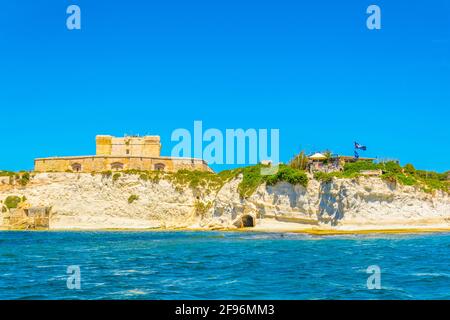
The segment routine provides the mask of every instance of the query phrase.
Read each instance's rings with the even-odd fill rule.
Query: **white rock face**
[[[158,182],[144,181],[136,175],[123,175],[115,182],[112,178],[99,175],[64,173],[42,173],[36,175],[27,187],[1,186],[0,191],[0,201],[10,195],[25,196],[32,206],[52,206],[52,215],[50,221],[50,229],[164,228],[234,228],[244,215],[249,215],[256,218],[256,224],[270,229],[276,224],[281,224],[288,229],[319,228],[347,229],[400,228],[416,226],[450,228],[450,199],[448,193],[440,192],[431,195],[413,187],[389,184],[378,178],[338,179],[325,185],[311,179],[307,188],[280,183],[275,186],[260,186],[252,196],[245,200],[241,199],[237,190],[241,179],[237,178],[227,183],[219,191],[196,190],[186,187],[178,187],[163,179]],[[139,198],[131,204],[127,201],[132,194]],[[199,212],[198,204],[202,204],[206,212]]]
[[[422,224],[426,225],[437,224],[449,225],[450,211],[450,199],[448,194],[441,191],[433,195],[424,192],[414,187],[389,184],[378,178],[361,178],[356,180],[342,179],[322,187],[320,193],[321,202],[318,215],[319,219],[325,221],[329,218],[332,224],[353,225],[387,225],[392,224],[409,225]]]

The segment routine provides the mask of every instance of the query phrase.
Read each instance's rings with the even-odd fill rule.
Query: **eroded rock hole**
[[[255,220],[252,216],[248,215],[242,217],[242,224],[244,228],[253,227],[255,227]]]

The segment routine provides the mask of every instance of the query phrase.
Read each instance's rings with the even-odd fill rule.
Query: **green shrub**
[[[416,173],[417,176],[423,179],[429,179],[433,180],[446,181],[448,178],[448,173],[439,173],[432,171],[417,170]]]
[[[136,201],[139,200],[139,196],[137,195],[131,195],[128,199],[128,203],[131,204]]]
[[[412,186],[417,184],[417,181],[413,176],[409,175],[408,176],[403,174],[400,174],[396,176],[396,177],[401,184],[405,185]]]
[[[159,171],[155,171],[157,172],[152,172],[148,174],[149,178],[149,180],[153,183],[159,183],[160,179],[161,180],[164,175],[165,174]]]
[[[416,170],[414,166],[411,164],[406,164],[403,169],[404,169],[404,172],[411,175],[415,175],[416,174]]]
[[[110,170],[106,171],[104,171],[101,173],[104,178],[110,178],[112,175],[112,171]]]
[[[373,163],[370,161],[359,161],[351,163],[346,163],[344,166],[344,172],[343,170],[344,175],[350,176],[352,174],[358,174],[363,170],[374,170],[381,169],[382,165]]]
[[[191,188],[196,189],[201,187],[208,188],[216,190],[220,189],[224,183],[223,175],[219,175],[211,172],[201,171],[194,170],[194,171],[184,169],[168,175],[169,180],[176,185],[183,186],[187,186]]]
[[[235,170],[227,170],[221,171],[221,172],[217,174],[222,182],[224,183],[228,182],[236,177],[237,174],[236,174],[238,170],[234,169]]]
[[[25,186],[29,183],[31,178],[30,173],[26,172],[22,174],[18,180],[20,184],[20,185]]]
[[[295,185],[301,185],[305,187],[307,186],[308,180],[306,173],[304,171],[292,168],[291,166],[283,165],[279,165],[278,172],[272,175],[265,176],[261,175],[262,165],[253,166],[242,168],[237,169],[234,171],[235,175],[242,174],[243,178],[241,182],[238,187],[239,195],[240,193],[241,198],[245,198],[251,196],[261,184],[265,182],[268,185],[274,185],[278,183],[283,181]]]
[[[268,176],[266,179],[268,185],[273,185],[277,183],[282,181],[287,182],[293,185],[302,185],[303,187],[307,187],[308,181],[307,175],[304,171],[296,169],[286,166],[280,166],[278,172],[272,176]]]
[[[309,160],[304,151],[301,151],[298,155],[294,156],[294,157],[289,163],[290,166],[295,169],[304,170],[308,167],[307,166]]]
[[[7,171],[0,171],[0,177],[6,177],[6,176],[10,177],[14,177],[16,174],[15,172]]]
[[[22,203],[22,198],[17,196],[9,196],[5,199],[4,204],[8,209],[16,209],[21,201]]]
[[[331,151],[329,150],[327,150],[321,153],[327,158],[324,161],[325,165],[326,164],[330,163],[331,160],[333,155]]]
[[[423,181],[423,182],[428,189],[432,191],[433,190],[441,190],[450,193],[449,186],[450,188],[450,184],[447,182],[434,179],[427,179]]]
[[[387,182],[392,183],[396,183],[397,181],[397,176],[396,174],[391,172],[388,172],[381,175],[381,179]]]
[[[148,181],[149,179],[148,175],[143,173],[143,175],[142,173],[139,177],[139,179],[144,181]]]
[[[315,179],[322,182],[327,183],[331,182],[333,180],[333,176],[334,175],[323,172],[318,172],[314,173],[314,179]]]
[[[203,217],[209,210],[212,206],[212,203],[210,202],[206,203],[206,204],[198,200],[194,203],[194,206],[196,214]]]
[[[430,171],[416,170],[412,164],[407,164],[402,168],[397,162],[390,162],[378,164],[372,163],[365,161],[358,161],[354,163],[349,163],[344,166],[344,172],[340,173],[332,173],[333,176],[345,178],[351,178],[357,176],[361,170],[375,170],[379,169],[383,171],[381,178],[385,181],[392,183],[399,183],[403,185],[414,186],[420,186],[428,192],[437,189],[449,192],[448,183],[444,182],[447,178],[446,173],[439,173]]]
[[[113,176],[113,181],[115,182],[119,180],[121,176],[121,174],[119,173],[115,173]]]
[[[382,179],[391,182],[398,182],[403,185],[414,186],[419,186],[426,192],[430,193],[434,190],[441,190],[450,193],[448,181],[446,183],[447,175],[444,173],[439,173],[431,171],[416,170],[412,164],[408,164],[401,168],[397,163],[391,162],[380,165],[383,172]]]
[[[384,171],[392,173],[399,174],[403,172],[403,171],[401,167],[398,163],[391,161],[390,161],[383,164],[382,163],[383,169]]]
[[[131,175],[138,175],[142,173],[143,171],[135,169],[130,169],[123,171],[124,174]]]
[[[238,187],[238,191],[242,199],[251,196],[261,184],[265,182],[266,177],[261,175],[261,171],[262,167],[260,164],[255,166],[246,167],[238,169],[235,174],[242,174],[243,178],[241,182]]]

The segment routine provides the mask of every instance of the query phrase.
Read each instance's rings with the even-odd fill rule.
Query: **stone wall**
[[[135,157],[92,156],[86,157],[67,157],[55,158],[35,159],[35,171],[40,172],[64,172],[68,171],[89,173],[94,172],[100,172],[110,170],[114,171],[131,170],[156,171],[175,172],[182,169],[205,171],[211,171],[206,162],[200,159],[196,159],[161,157],[157,158]]]

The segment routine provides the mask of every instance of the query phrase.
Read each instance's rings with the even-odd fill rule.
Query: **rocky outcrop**
[[[6,210],[3,214],[3,222],[2,224],[3,228],[8,229],[14,230],[18,229],[25,230],[45,230],[49,229],[49,224],[51,208],[49,207],[35,207],[31,208],[23,208]]]
[[[450,199],[448,194],[444,192],[426,193],[417,188],[387,183],[377,177],[363,177],[356,179],[335,179],[327,184],[311,179],[307,188],[282,182],[274,186],[261,185],[252,196],[246,199],[241,199],[237,189],[242,177],[236,178],[224,184],[221,188],[212,190],[205,187],[192,188],[178,185],[164,178],[157,181],[143,180],[137,175],[122,175],[115,179],[107,176],[86,174],[64,173],[41,173],[36,175],[26,187],[16,186],[3,186],[0,190],[0,200],[4,200],[7,196],[14,195],[25,197],[31,206],[52,207],[49,223],[51,229],[177,228],[203,228],[207,229],[232,228],[248,226],[252,223],[269,229],[275,224],[286,226],[290,229],[313,228],[352,228],[356,229],[373,228],[388,228],[415,226],[432,227],[450,227]]]

